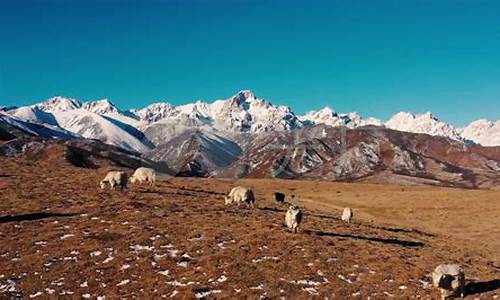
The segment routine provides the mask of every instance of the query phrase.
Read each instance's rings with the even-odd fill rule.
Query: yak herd
[[[441,290],[442,299],[458,295],[464,297],[465,287],[465,277],[463,269],[459,265],[453,264],[443,264],[436,267],[432,274],[433,285]],[[248,188],[237,186],[232,189],[227,196],[224,197],[224,202],[227,206],[233,204],[238,206],[245,205],[253,209],[255,205],[255,197],[253,191]],[[112,189],[118,188],[122,190],[126,188],[129,180],[127,173],[122,171],[109,171],[100,183],[101,189],[105,189],[107,184]],[[291,204],[285,214],[285,223],[292,233],[297,233],[299,230],[299,226],[302,220],[303,212],[297,205]],[[130,183],[146,183],[153,186],[156,180],[156,171],[150,168],[140,167],[133,174],[130,178]],[[353,210],[347,206],[343,211],[340,219],[346,223],[350,223],[353,217]],[[277,191],[274,195],[274,200],[282,205],[286,200],[286,195]]]

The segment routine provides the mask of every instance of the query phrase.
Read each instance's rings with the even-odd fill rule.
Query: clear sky
[[[208,101],[227,97],[242,89],[251,89],[259,96],[278,104],[290,105],[298,114],[328,105],[340,112],[356,111],[363,115],[386,119],[397,111],[434,112],[439,118],[459,126],[478,118],[500,119],[500,1],[467,0],[321,1],[152,1],[0,0],[0,105],[29,104],[57,95],[71,96],[84,100],[107,98],[123,108],[141,107],[154,101],[166,101],[179,104],[201,99]]]

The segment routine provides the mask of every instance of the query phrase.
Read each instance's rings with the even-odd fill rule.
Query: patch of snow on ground
[[[352,283],[352,281],[344,276],[340,274],[338,274],[337,277],[342,280],[345,281],[350,284]]]
[[[204,298],[212,294],[215,294],[223,292],[220,290],[208,290],[210,291],[205,291],[196,293],[195,296],[198,299]]]
[[[39,292],[41,291],[37,292],[34,294],[30,294],[29,296],[30,298],[34,298],[42,295],[43,293],[44,292]]]
[[[111,256],[108,257],[101,263],[105,264],[113,260],[115,258]]]
[[[301,289],[307,292],[311,295],[319,295],[318,291],[315,288],[311,287],[305,287]]]
[[[143,251],[150,251],[154,250],[154,246],[140,245],[137,244],[137,245],[130,246],[130,249],[136,251],[136,252]]]
[[[172,298],[178,294],[179,292],[176,290],[174,290],[170,295],[169,297]]]
[[[73,237],[76,235],[72,234],[66,234],[62,236],[61,235],[60,239],[63,240],[67,239],[71,237]]]
[[[124,279],[126,280],[123,280],[116,285],[117,286],[122,286],[127,284],[131,281],[128,279]]]
[[[262,290],[264,288],[264,284],[262,283],[257,286],[255,287],[250,287],[251,290]]]
[[[103,253],[100,251],[94,251],[90,253],[90,256],[93,257],[99,256]]]
[[[165,282],[166,284],[174,286],[179,286],[181,287],[195,284],[195,282],[191,281],[185,282],[185,283],[175,280],[173,281],[169,281]]]
[[[265,256],[260,258],[254,259],[253,258],[252,262],[255,263],[267,260],[275,260],[275,261],[279,260],[279,258],[274,256]]]

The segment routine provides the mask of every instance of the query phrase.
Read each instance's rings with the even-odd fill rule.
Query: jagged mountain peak
[[[416,114],[409,112],[401,111],[392,116],[391,119],[414,119],[425,120],[440,121],[436,118],[432,112],[428,112],[417,114]]]
[[[340,114],[328,106],[327,106],[317,111],[311,111],[299,117],[302,122],[307,125],[323,124],[331,126],[345,126],[349,128],[353,128],[366,125],[370,125],[383,126],[382,122],[378,119],[374,118],[363,119],[358,113],[354,112],[349,113],[345,114]]]
[[[231,99],[233,99],[236,101],[241,102],[255,100],[256,98],[254,93],[250,90],[242,90],[238,92],[238,93],[231,97]]]
[[[138,110],[123,111],[107,99],[84,102],[72,98],[59,96],[51,98],[43,102],[33,105],[29,109],[15,108],[3,108],[12,115],[16,114],[21,119],[38,123],[47,123],[65,128],[66,124],[58,124],[56,115],[72,110],[80,110],[94,113],[121,126],[128,125],[127,130],[134,128],[138,131],[150,134],[151,140],[158,144],[172,136],[189,128],[206,127],[230,136],[241,133],[258,134],[256,133],[299,129],[305,126],[321,124],[332,126],[344,126],[348,128],[355,128],[367,125],[374,125],[402,131],[442,136],[461,141],[471,141],[485,145],[500,145],[499,129],[497,123],[485,120],[479,120],[462,129],[458,130],[451,125],[441,121],[431,112],[416,114],[408,112],[400,112],[396,114],[385,124],[375,118],[363,118],[357,113],[339,113],[329,106],[297,116],[288,106],[274,104],[257,96],[252,90],[241,90],[229,97],[209,103],[199,100],[195,102],[177,106],[164,102],[155,103]]]
[[[169,103],[165,102],[158,102],[149,105],[139,110],[133,111],[144,123],[149,124],[159,121],[163,119],[175,116],[179,114],[179,112],[177,108]]]
[[[428,134],[448,137],[457,140],[463,140],[463,139],[454,127],[444,122],[439,121],[432,113],[428,112],[421,114],[415,114],[407,112],[399,112],[393,116],[390,120],[385,123],[385,126],[391,129],[402,131],[417,133],[424,133]]]
[[[257,105],[262,105],[267,107],[271,105],[270,103],[262,99],[257,98],[253,92],[249,90],[242,90],[237,93],[229,98],[225,100],[220,100],[213,103],[215,108],[221,104],[217,105],[217,102],[223,102],[222,106],[227,110],[233,109],[240,111],[244,110],[247,111],[250,109],[250,106]]]
[[[471,140],[484,146],[496,146],[500,145],[500,120],[495,122],[485,119],[482,119],[471,122],[467,127],[461,129],[461,136],[468,140]]]
[[[72,98],[60,96],[55,96],[43,102],[32,105],[35,107],[43,111],[48,112],[65,111],[79,108],[83,105],[79,100]]]
[[[308,115],[325,116],[336,116],[337,114],[337,112],[329,106],[326,106],[321,109],[317,111],[312,110],[305,114]]]
[[[88,111],[98,114],[104,114],[117,113],[121,111],[109,100],[107,99],[100,99],[102,100],[91,101],[83,103],[82,108]]]

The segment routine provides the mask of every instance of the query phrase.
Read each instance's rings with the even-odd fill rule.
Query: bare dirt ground
[[[155,187],[131,186],[127,192],[98,190],[98,182],[108,170],[75,168],[57,160],[30,161],[0,158],[0,298],[22,294],[26,298],[97,298],[101,296],[111,299],[119,297],[148,299],[162,297],[185,298],[205,297],[226,298],[322,298],[326,297],[338,299],[353,298],[373,299],[402,298],[437,298],[439,294],[430,284],[429,274],[439,263],[460,263],[466,270],[470,298],[492,299],[500,294],[500,191],[459,190],[432,187],[337,183],[314,181],[261,180],[230,180],[179,178],[159,182]],[[273,191],[284,191],[288,196],[294,194],[304,209],[305,216],[300,234],[287,232],[283,224],[286,205],[275,204],[272,200]],[[224,206],[223,196],[236,184],[252,187],[256,193],[258,208],[251,210]],[[355,215],[353,224],[345,225],[338,219],[344,206],[353,207]]]

